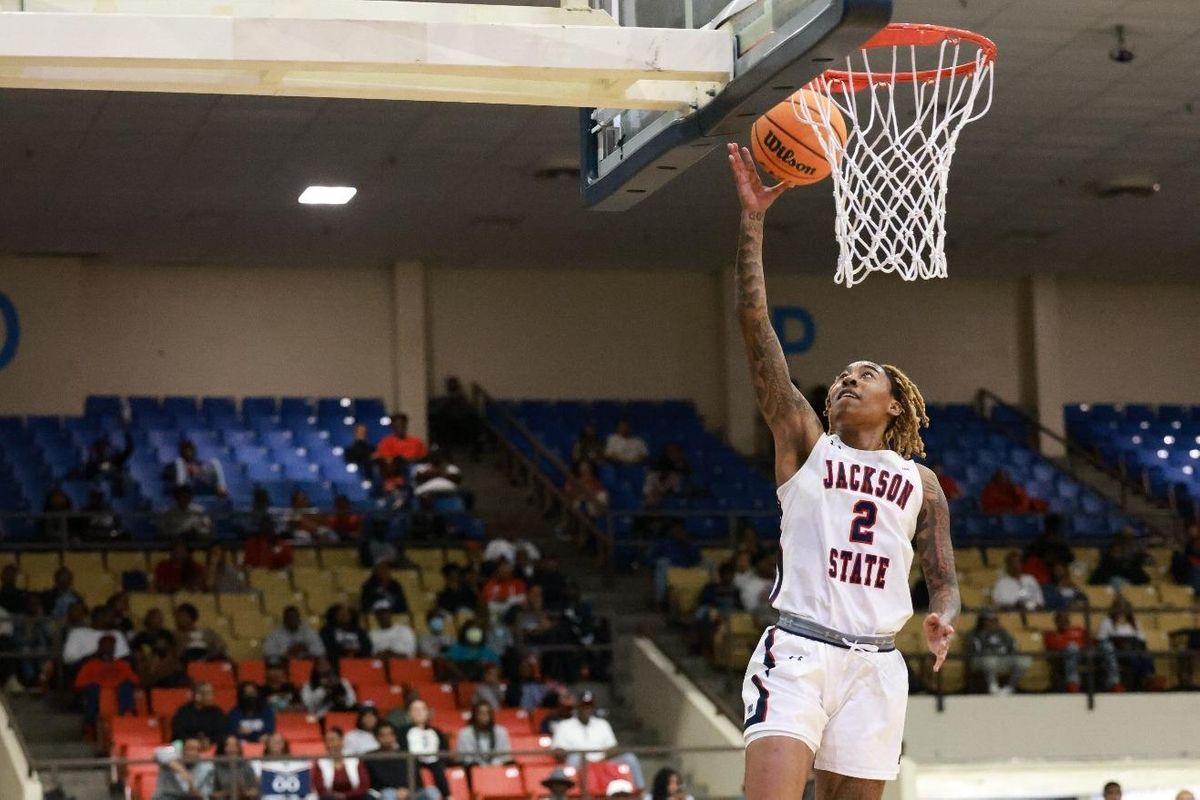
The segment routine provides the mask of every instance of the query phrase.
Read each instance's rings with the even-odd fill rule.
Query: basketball
[[[808,185],[827,178],[831,170],[822,147],[822,134],[802,118],[803,110],[792,105],[807,105],[811,119],[820,120],[828,113],[832,131],[842,145],[846,140],[846,124],[840,111],[829,99],[808,89],[801,89],[756,120],[752,126],[751,147],[755,159],[764,170],[776,178],[790,185]]]

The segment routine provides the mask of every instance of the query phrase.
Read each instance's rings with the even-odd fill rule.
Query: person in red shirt
[[[335,532],[341,541],[358,541],[362,528],[362,519],[361,515],[353,511],[347,495],[339,494],[334,498],[334,512],[326,515],[324,523],[328,528]]]
[[[1056,630],[1043,632],[1043,640],[1047,653],[1061,654],[1066,691],[1072,693],[1077,693],[1081,691],[1079,668],[1080,660],[1084,649],[1093,641],[1084,627],[1072,624],[1069,612],[1059,611],[1054,615]],[[1094,643],[1100,656],[1099,662],[1104,673],[1106,687],[1115,692],[1125,691],[1121,684],[1115,650],[1107,640]]]
[[[291,544],[279,536],[271,520],[264,520],[258,532],[244,542],[244,565],[248,567],[270,569],[286,569],[292,565],[294,558],[294,552]]]
[[[944,494],[946,495],[947,500],[953,500],[962,496],[962,490],[957,480],[946,472],[942,464],[934,464],[932,470],[937,477]]]
[[[173,593],[184,590],[195,591],[204,591],[205,570],[192,556],[186,544],[178,542],[174,545],[169,557],[159,562],[154,568],[154,590],[161,593]]]
[[[325,734],[325,742],[329,755],[314,762],[312,770],[312,787],[319,800],[354,800],[367,797],[370,786],[370,781],[366,766],[359,758],[345,757],[343,746],[343,730],[337,726],[332,726]]]
[[[408,417],[404,414],[398,414],[392,417],[392,433],[382,439],[378,444],[374,456],[376,460],[389,462],[398,457],[402,458],[409,462],[416,461],[425,457],[427,453],[426,443],[417,437],[408,435]]]
[[[997,470],[981,492],[980,501],[981,511],[990,514],[1021,514],[1047,511],[1047,506],[1044,500],[1029,497],[1023,487],[1011,481],[1005,470]]]
[[[101,691],[115,689],[119,714],[123,715],[136,713],[134,691],[139,681],[129,662],[115,658],[116,638],[109,633],[99,638],[97,652],[85,661],[77,674],[74,686],[82,695],[84,710],[85,736],[94,736],[96,722],[99,715]]]
[[[494,619],[501,618],[511,607],[525,603],[527,588],[523,580],[515,576],[513,565],[508,559],[500,559],[491,578],[483,586],[480,597],[486,603]]]

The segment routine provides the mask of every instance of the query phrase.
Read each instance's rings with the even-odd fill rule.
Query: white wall
[[[1200,381],[1196,377],[1196,367],[1200,362],[1200,283],[1185,284],[1119,283],[1098,283],[1072,279],[1060,281],[1060,328],[1062,336],[1060,351],[1065,377],[1066,401],[1152,402],[1200,404]]]
[[[693,398],[703,414],[719,424],[724,414],[722,357],[716,277],[692,272],[438,269],[429,271],[430,332],[434,379],[437,387],[448,374],[479,382],[496,397],[621,398]]]

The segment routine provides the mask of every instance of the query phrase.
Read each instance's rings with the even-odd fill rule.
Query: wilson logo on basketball
[[[785,165],[805,175],[810,175],[815,173],[814,167],[801,161],[796,161],[794,149],[789,148],[775,135],[774,131],[768,129],[765,133],[763,144],[767,151],[773,154]]]

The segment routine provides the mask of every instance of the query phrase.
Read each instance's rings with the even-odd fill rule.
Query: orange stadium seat
[[[261,741],[255,742],[243,741],[242,746],[243,756],[250,758],[259,757],[263,755],[265,748],[265,743]]]
[[[288,739],[290,754],[302,757],[318,757],[326,755],[327,751],[323,740],[317,739],[306,739],[294,740]]]
[[[586,777],[588,793],[596,797],[604,797],[609,783],[613,780],[622,779],[634,783],[634,777],[629,766],[625,764],[608,761],[600,761],[587,763]],[[643,788],[635,785],[635,790]]]
[[[537,800],[549,797],[549,792],[541,783],[560,765],[554,764],[523,764],[522,768],[525,790],[528,796]],[[567,792],[567,796],[572,797],[580,796],[581,789],[576,768],[571,766],[562,766],[563,771],[576,782]]]
[[[327,732],[335,727],[340,727],[344,732],[349,731],[355,728],[357,723],[358,712],[352,711],[330,711],[326,715],[323,721],[324,730]]]
[[[428,659],[415,659],[390,658],[388,662],[388,672],[392,683],[405,684],[429,683],[435,681],[435,676],[433,662]]]
[[[265,682],[265,662],[261,659],[239,661],[237,667],[237,676],[239,681],[249,681],[260,685]]]
[[[495,722],[505,727],[511,735],[527,732],[532,732],[530,714],[526,710],[517,708],[499,708],[493,710]]]
[[[515,756],[513,760],[522,765],[553,765],[558,762],[550,748],[551,742],[551,736],[526,733],[510,733],[510,741],[513,752],[520,754]],[[519,755],[526,750],[529,754]]]
[[[158,767],[153,765],[138,765],[127,768],[125,780],[129,789],[131,800],[152,800],[156,789]]]
[[[291,659],[288,663],[289,680],[297,687],[301,686],[310,680],[311,675],[313,660],[309,659]]]
[[[194,661],[187,665],[187,673],[193,683],[206,682],[212,683],[215,689],[232,688],[236,687],[237,677],[232,664],[227,661],[206,662]]]
[[[370,702],[375,705],[384,716],[390,711],[404,705],[404,696],[402,687],[394,685],[366,685],[356,692],[358,703]]]
[[[112,751],[117,754],[124,753],[123,749],[131,745],[160,745],[164,742],[166,733],[157,717],[151,716],[138,717],[130,716],[114,717],[111,721],[110,735],[112,743]]]
[[[479,684],[474,681],[460,681],[455,684],[456,701],[461,709],[470,709],[472,700],[475,690]]]
[[[472,797],[469,785],[466,768],[461,767],[450,767],[445,770],[446,777],[452,800],[468,799]],[[426,767],[421,767],[422,777],[425,786],[434,786],[433,777]]]
[[[192,690],[187,688],[153,688],[150,693],[150,705],[154,714],[169,721],[179,707],[189,702],[192,698]]]
[[[461,717],[457,704],[453,684],[445,683],[429,683],[425,684],[415,684],[411,686],[417,693],[429,706],[434,715],[435,721],[440,721],[441,725],[460,724]]]
[[[521,767],[513,765],[473,766],[470,775],[470,781],[473,796],[478,800],[516,800],[526,798],[526,793]]]
[[[236,689],[233,685],[225,688],[214,688],[214,703],[220,708],[227,713],[231,711],[236,705],[237,702]]]
[[[342,658],[338,665],[339,674],[353,685],[357,690],[360,686],[385,685],[389,683],[384,661],[380,659],[370,658]]]
[[[319,721],[315,716],[300,712],[283,712],[276,715],[276,732],[282,736],[291,744],[301,741],[323,741],[323,735]]]

